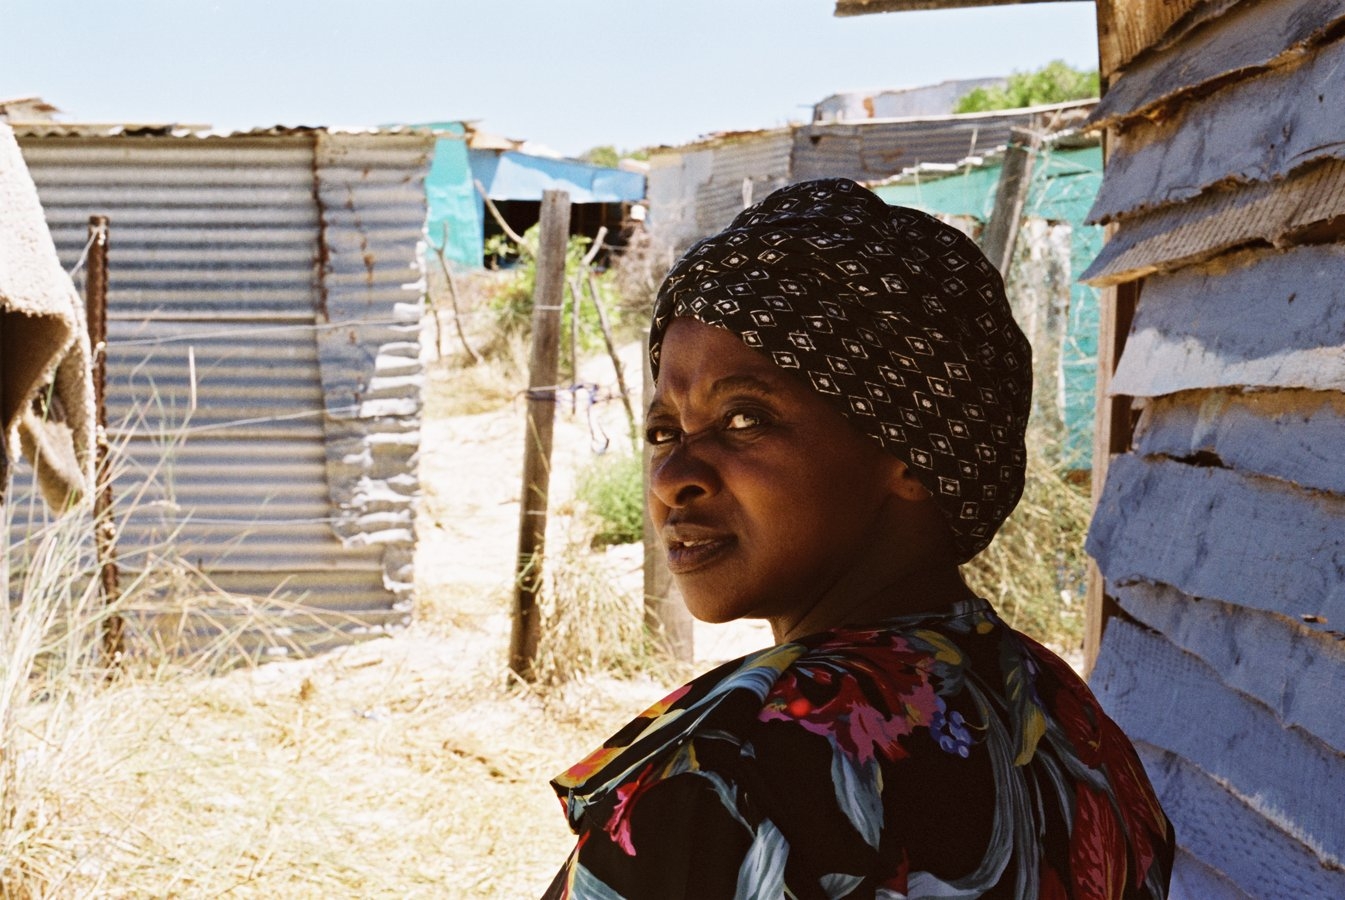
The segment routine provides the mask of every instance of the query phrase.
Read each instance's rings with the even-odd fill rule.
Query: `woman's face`
[[[877,541],[877,523],[901,464],[857,430],[800,381],[742,343],[735,334],[680,317],[665,331],[658,382],[647,418],[647,437],[652,446],[648,506],[684,599],[693,616],[711,623],[746,617],[775,619],[800,617],[838,584],[869,554],[894,552]]]

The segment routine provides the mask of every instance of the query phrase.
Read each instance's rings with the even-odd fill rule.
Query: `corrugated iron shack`
[[[1088,546],[1101,574],[1092,601],[1093,686],[1110,712],[1135,740],[1176,828],[1179,845],[1174,898],[1335,898],[1345,896],[1345,721],[1338,709],[1345,682],[1345,256],[1345,4],[1339,0],[1266,0],[1236,3],[1187,0],[1115,0],[1097,5],[1103,96],[1093,121],[1106,129],[1108,157],[1092,220],[1106,225],[1111,236],[1084,278],[1105,287],[1099,362],[1100,405],[1094,470],[1096,506]],[[861,0],[841,0],[837,10],[864,11]]]
[[[74,267],[81,256],[91,213],[110,217],[107,400],[111,442],[124,457],[117,476],[118,556],[125,570],[162,566],[213,592],[289,601],[309,607],[276,636],[257,636],[257,653],[306,650],[405,620],[411,601],[420,414],[420,288],[426,201],[423,184],[434,135],[407,130],[356,132],[290,128],[226,135],[175,127],[91,126],[34,123],[15,126],[64,266]]]
[[[677,253],[698,239],[725,227],[737,212],[785,184],[821,177],[848,177],[860,182],[878,182],[922,164],[951,164],[1006,145],[1012,128],[1046,127],[1046,123],[1070,115],[1086,104],[1073,103],[1010,111],[864,121],[817,122],[759,131],[715,134],[694,143],[651,151],[648,177],[649,231],[659,245]]]

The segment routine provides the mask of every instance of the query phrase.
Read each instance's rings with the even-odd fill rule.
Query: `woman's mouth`
[[[686,574],[705,567],[719,560],[735,544],[735,539],[730,536],[717,536],[677,539],[665,539],[665,547],[668,567],[672,574],[677,575]]]

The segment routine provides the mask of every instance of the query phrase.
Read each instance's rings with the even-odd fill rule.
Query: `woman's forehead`
[[[662,359],[654,397],[655,404],[674,395],[687,395],[704,398],[730,391],[769,394],[789,394],[806,391],[763,354],[746,346],[737,334],[687,318],[679,318],[669,325],[664,339]]]

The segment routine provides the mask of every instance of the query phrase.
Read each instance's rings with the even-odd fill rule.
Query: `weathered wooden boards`
[[[1137,454],[1186,458],[1209,454],[1235,470],[1253,471],[1315,491],[1326,491],[1345,496],[1345,395],[1331,391],[1265,391],[1247,392],[1233,389],[1161,396],[1144,406],[1134,437]]]
[[[1291,61],[1309,46],[1328,37],[1331,29],[1345,14],[1344,0],[1322,0],[1307,4],[1291,0],[1263,0],[1259,2],[1205,3],[1205,7],[1222,6],[1217,23],[1208,18],[1184,40],[1170,40],[1134,61],[1106,93],[1090,117],[1092,124],[1107,125],[1138,114],[1157,119],[1189,96],[1236,76],[1247,77]]]
[[[1273,715],[1251,698],[1226,688],[1213,668],[1158,636],[1119,621],[1108,632],[1093,680],[1110,696],[1109,713],[1141,745],[1142,755],[1184,847],[1257,897],[1345,897],[1345,873],[1338,868],[1345,844],[1340,833],[1340,755],[1326,744],[1300,732],[1282,729]],[[1205,712],[1196,720],[1190,716],[1192,707]]]
[[[1345,245],[1299,247],[1290,251],[1239,255],[1214,267],[1184,270],[1171,276],[1148,279],[1124,353],[1112,381],[1112,390],[1123,395],[1153,397],[1189,389],[1233,387],[1345,390],[1345,267]]]
[[[1345,51],[1332,44],[1296,66],[1277,69],[1217,92],[1199,105],[1158,121],[1139,120],[1120,135],[1108,161],[1107,175],[1089,217],[1106,223],[1119,215],[1198,196],[1204,190],[1221,183],[1252,183],[1282,177],[1304,164],[1345,155],[1345,119],[1337,114],[1345,97]],[[1285,97],[1303,98],[1304,103],[1284,104]]]
[[[1104,493],[1095,512],[1087,546],[1109,583],[1125,584],[1143,581],[1172,585],[1193,596],[1218,598],[1244,608],[1277,613],[1298,620],[1308,615],[1345,625],[1345,497],[1315,494],[1288,485],[1215,467],[1200,467],[1167,460],[1148,460],[1125,454],[1112,462]]]
[[[1345,0],[1268,0],[1183,4],[1099,2],[1099,25],[1116,35],[1148,35],[1143,45],[1103,61],[1110,89],[1093,119],[1109,126],[1107,172],[1091,218],[1109,224],[1111,239],[1083,277],[1139,297],[1129,328],[1115,312],[1125,339],[1107,386],[1117,402],[1140,412],[1129,441],[1115,440],[1087,543],[1114,607],[1090,597],[1090,608],[1117,610],[1105,629],[1091,681],[1105,707],[1134,738],[1178,832],[1176,897],[1345,897],[1345,717],[1338,714],[1345,678],[1345,116]]]

